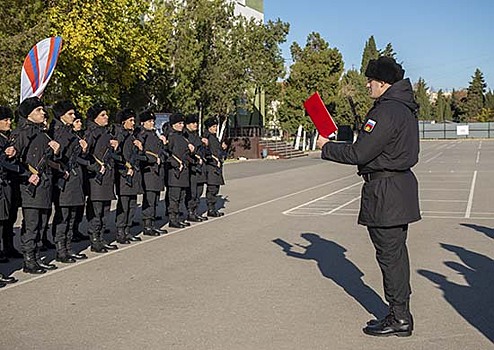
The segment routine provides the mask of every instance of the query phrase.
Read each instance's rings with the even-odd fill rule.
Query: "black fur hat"
[[[185,120],[184,115],[180,113],[174,113],[169,117],[169,121],[170,125],[172,125],[180,122],[184,122]]]
[[[69,111],[72,110],[76,111],[76,107],[71,100],[66,100],[64,101],[60,101],[53,105],[54,118],[58,119]]]
[[[107,110],[106,106],[99,102],[94,104],[87,110],[87,118],[94,121],[95,118],[102,112]]]
[[[11,109],[11,108],[4,106],[0,106],[0,120],[9,119],[13,119],[13,112]]]
[[[156,120],[156,116],[155,115],[152,111],[146,110],[147,111],[143,111],[140,115],[139,113],[139,120],[141,123],[150,120]]]
[[[404,75],[404,71],[401,65],[397,63],[393,58],[385,56],[381,56],[376,60],[370,60],[366,69],[365,74],[366,77],[377,80],[387,82],[385,83],[393,84],[403,79]]]
[[[21,117],[26,118],[30,115],[33,110],[39,107],[44,107],[43,103],[38,97],[34,96],[34,97],[27,98],[19,105],[18,109],[18,113]]]
[[[214,125],[218,125],[219,123],[217,118],[216,117],[212,117],[210,118],[206,120],[205,120],[204,124],[206,128],[209,128]]]
[[[185,124],[198,123],[199,119],[197,114],[187,114],[185,118]]]
[[[132,117],[134,117],[135,119],[136,114],[133,109],[129,108],[125,108],[116,113],[115,122],[118,124],[120,124],[124,122],[128,119]]]

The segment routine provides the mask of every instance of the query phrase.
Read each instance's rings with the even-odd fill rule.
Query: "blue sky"
[[[427,86],[437,90],[448,90],[468,87],[476,68],[480,69],[489,88],[494,91],[494,0],[452,1],[454,0],[374,1],[349,0],[345,1],[317,0],[296,1],[278,0],[264,0],[265,21],[278,19],[290,23],[290,31],[286,43],[282,45],[283,55],[288,65],[291,64],[290,46],[294,41],[303,47],[310,32],[318,32],[333,47],[337,48],[342,54],[346,69],[355,68],[359,69],[365,43],[372,34],[379,49],[383,49],[389,41],[397,54],[396,59],[402,63],[408,77],[415,83],[421,76],[426,82]]]

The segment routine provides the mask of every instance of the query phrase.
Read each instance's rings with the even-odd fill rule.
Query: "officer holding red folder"
[[[334,143],[323,137],[319,137],[317,144],[322,151],[322,159],[358,166],[358,173],[364,179],[358,223],[366,226],[376,251],[376,257],[382,272],[385,297],[389,305],[389,314],[382,319],[369,321],[363,330],[366,334],[376,336],[411,336],[413,329],[413,321],[409,306],[411,290],[410,285],[410,269],[408,253],[406,244],[408,224],[420,220],[417,180],[411,169],[418,161],[419,143],[417,116],[418,106],[415,101],[411,84],[408,78],[403,80],[405,70],[390,57],[382,57],[369,61],[365,74],[368,79],[367,85],[371,97],[376,101],[368,113],[363,127],[355,143],[351,144]]]

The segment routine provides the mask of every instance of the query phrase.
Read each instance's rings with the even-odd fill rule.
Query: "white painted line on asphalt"
[[[453,203],[464,203],[468,201],[466,200],[445,200],[429,199],[431,200],[426,199],[422,199],[419,201],[424,202],[436,202]]]
[[[443,154],[443,152],[439,152],[437,155],[431,158],[424,162],[424,163],[428,163],[435,159],[439,157]]]
[[[436,188],[420,188],[420,191],[429,191],[427,192],[434,191],[445,191],[452,192],[465,191],[469,191],[469,189],[465,189],[451,188],[440,188],[442,189]]]
[[[478,164],[480,160],[480,150],[478,150],[477,154],[476,163]]]
[[[332,214],[337,211],[352,203],[361,198],[361,196],[358,196],[347,202],[332,210],[326,214],[324,215],[328,215]]]
[[[470,218],[471,211],[473,203],[473,198],[474,194],[475,186],[477,175],[477,170],[475,170],[474,173],[471,185],[470,192],[469,196],[468,201],[467,207],[465,213],[465,218]]]
[[[26,280],[20,280],[16,283],[8,285],[0,289],[0,293],[7,290],[21,286],[28,283],[33,282],[39,279],[51,276],[59,273],[94,261],[138,246],[152,242],[158,239],[162,239],[169,236],[213,222],[253,209],[281,200],[295,196],[318,188],[327,186],[340,181],[355,177],[355,174],[351,174],[325,183],[308,188],[269,200],[230,213],[226,213],[224,216],[217,218],[209,218],[209,220],[198,223],[195,223],[188,227],[172,231],[164,235],[154,237],[146,238],[142,241],[135,244],[124,246],[119,245],[119,249],[110,251],[106,253],[95,255],[97,253],[90,253],[88,260],[80,260],[76,263],[67,266],[59,265],[57,270],[49,271],[45,274],[33,276]],[[362,182],[357,183],[361,184]]]
[[[479,143],[478,150],[481,150],[482,146],[482,139]]]
[[[342,192],[358,185],[362,185],[361,181],[358,182],[351,185],[326,195],[315,199],[311,201],[304,203],[296,207],[287,210],[283,212],[281,213],[288,216],[291,211],[294,211],[302,207],[304,207],[313,203],[324,199],[330,197],[334,195]]]

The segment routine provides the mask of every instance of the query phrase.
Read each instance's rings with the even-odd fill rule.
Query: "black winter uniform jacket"
[[[188,147],[189,142],[185,138],[182,132],[172,131],[169,135],[168,139],[169,141],[168,145],[169,157],[168,162],[169,166],[168,173],[168,185],[174,187],[180,187],[185,188],[190,186],[189,175],[190,151]],[[181,165],[182,169],[180,170]]]
[[[207,178],[207,184],[212,185],[223,185],[225,184],[223,176],[223,162],[225,157],[225,153],[222,148],[220,142],[215,134],[211,134],[207,130],[203,136],[208,139],[208,145],[206,153],[207,165],[206,164]]]
[[[83,191],[84,179],[82,165],[87,165],[88,161],[84,158],[81,147],[79,143],[80,138],[75,133],[71,125],[65,125],[57,119],[53,119],[49,127],[53,130],[53,139],[60,144],[60,162],[62,163],[63,169],[69,173],[68,177],[65,181],[63,190],[55,186],[54,193],[54,202],[63,207],[76,206],[82,206],[85,202],[85,196]],[[55,182],[61,182],[60,178],[64,176],[63,172],[55,175]]]
[[[167,160],[167,158],[163,143],[154,130],[147,130],[143,128],[140,132],[137,137],[142,142],[146,161],[142,162],[143,185],[144,192],[145,191],[161,192],[164,188],[165,182],[165,170],[164,165]],[[160,161],[158,165],[158,157]]]
[[[406,224],[420,220],[420,216],[417,179],[410,169],[418,162],[419,144],[418,124],[416,114],[418,107],[414,100],[412,87],[408,78],[394,84],[379,98],[375,101],[373,106],[367,115],[366,120],[355,143],[351,144],[340,144],[329,142],[323,146],[321,158],[345,164],[358,165],[358,174],[363,176],[366,181],[362,187],[361,206],[358,220],[359,224],[373,227],[390,227]]]
[[[52,205],[52,191],[53,187],[52,182],[52,163],[55,157],[52,150],[48,145],[51,139],[48,135],[44,124],[37,124],[22,118],[22,123],[12,132],[11,137],[19,161],[26,170],[30,166],[40,172],[40,179],[32,197],[28,192],[29,183],[27,181],[30,174],[21,181],[20,185],[21,199],[22,207],[27,208],[46,209],[50,209]]]
[[[127,130],[120,126],[115,127],[116,136],[119,141],[119,155],[120,160],[116,164],[117,171],[116,174],[116,187],[117,195],[132,196],[143,193],[142,186],[141,161],[138,158],[144,158],[143,153],[134,145],[135,137],[132,130]],[[133,168],[133,175],[127,179],[127,173],[129,168]]]
[[[185,129],[184,136],[195,148],[194,154],[191,160],[190,170],[191,182],[193,181],[196,183],[206,183],[207,179],[206,174],[206,161],[205,157],[206,153],[206,149],[202,142],[197,131],[193,132]]]
[[[110,201],[116,199],[114,191],[114,158],[111,157],[114,151],[110,145],[110,141],[113,137],[107,128],[99,125],[90,120],[87,121],[88,126],[85,135],[85,139],[88,144],[87,153],[91,163],[87,168],[88,172],[88,180],[89,184],[88,189],[88,196],[90,201]],[[101,167],[100,162],[106,161],[105,172],[103,176],[101,185],[96,182],[95,178]]]

